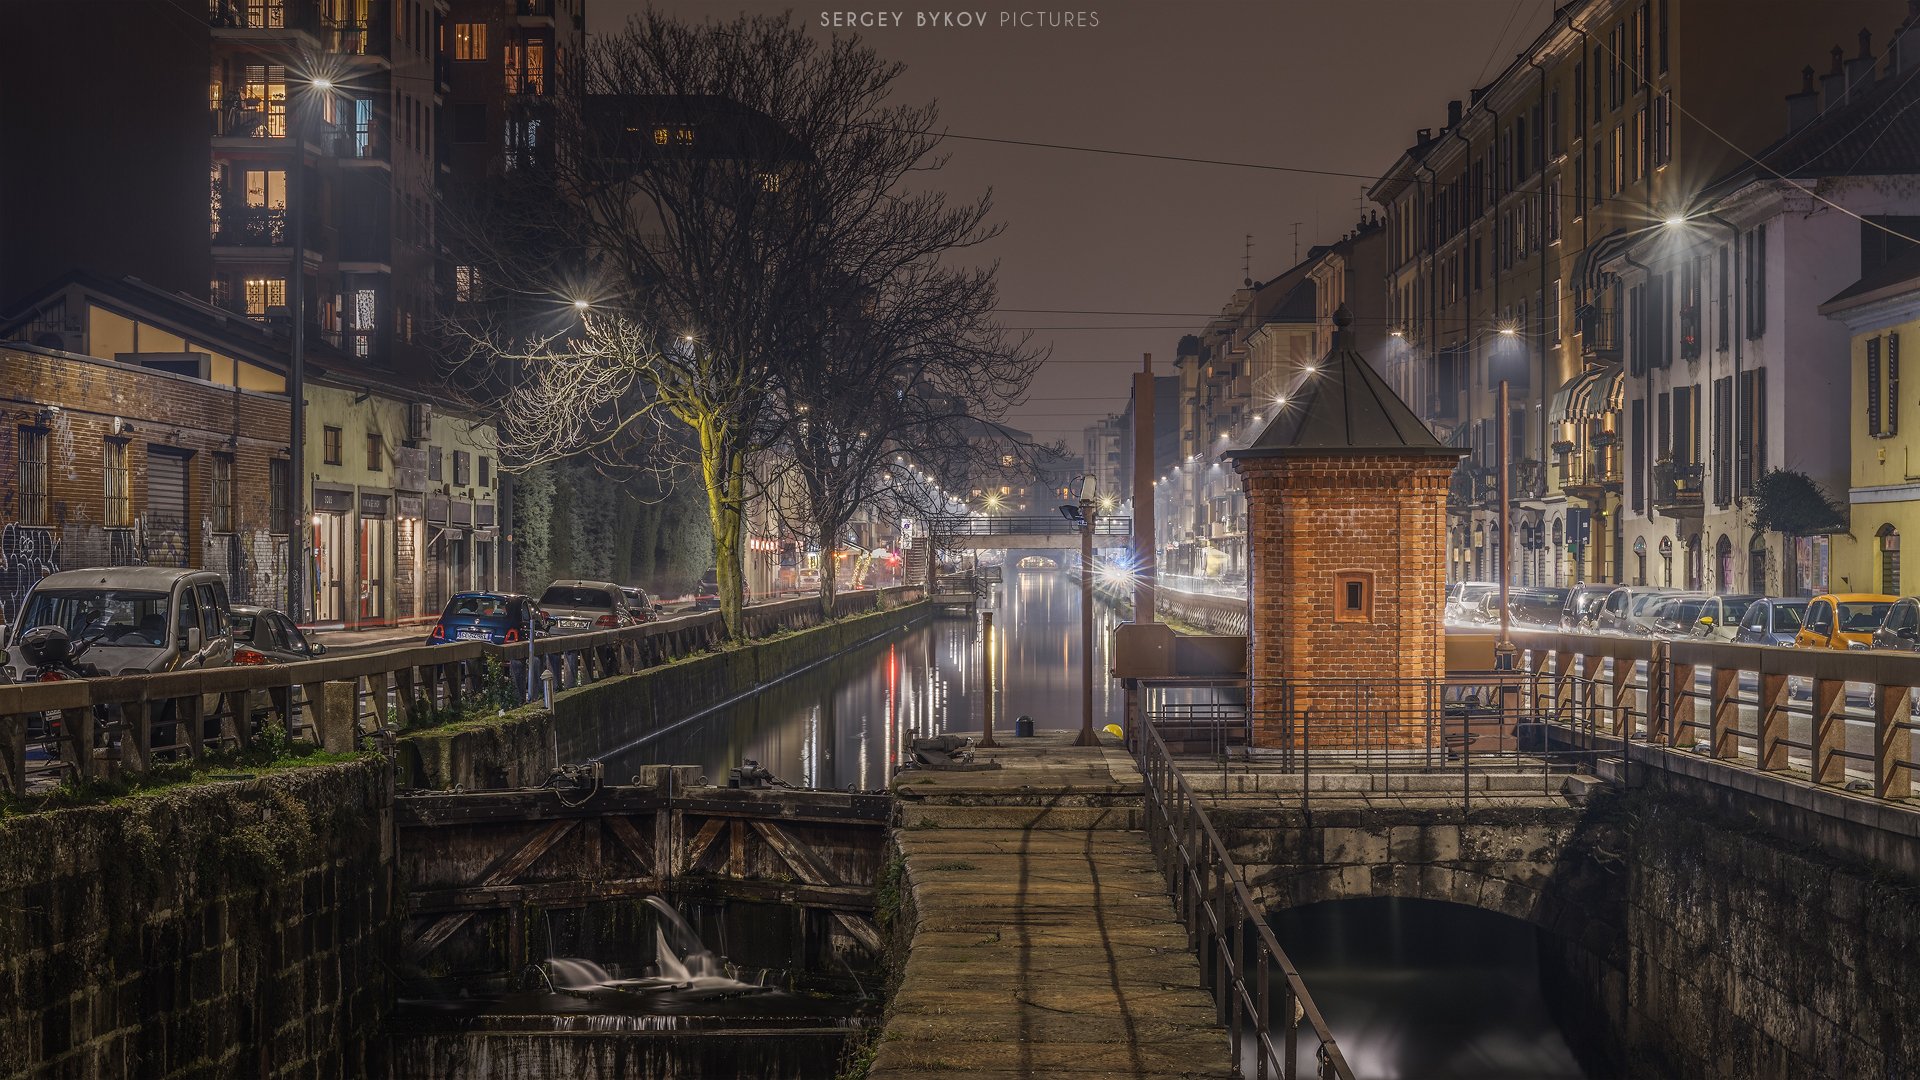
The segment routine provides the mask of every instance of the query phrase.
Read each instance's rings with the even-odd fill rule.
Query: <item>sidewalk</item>
[[[979,756],[1001,762],[999,772],[902,772],[895,789],[902,803],[902,825],[896,832],[916,920],[901,986],[893,998],[869,1077],[875,1080],[944,1076],[1000,1080],[1030,1077],[1231,1078],[1228,1042],[1143,833],[1135,830],[1142,781],[1124,752],[1115,746],[1073,748],[1071,732],[1049,732]]]

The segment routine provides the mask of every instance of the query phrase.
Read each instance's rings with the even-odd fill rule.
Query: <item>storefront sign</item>
[[[483,527],[492,527],[495,523],[495,503],[477,503],[476,512],[476,525]]]
[[[429,522],[444,524],[448,521],[449,513],[449,499],[443,496],[429,496],[426,500],[426,517]]]
[[[362,518],[374,518],[383,519],[388,516],[390,500],[389,495],[361,493],[359,503],[359,513]]]
[[[473,521],[473,502],[462,500],[452,502],[451,506],[452,514],[452,523],[457,526],[470,526]]]
[[[416,494],[400,494],[395,497],[397,516],[403,519],[409,519],[418,520],[424,516],[425,502],[423,496]]]
[[[353,492],[325,489],[315,489],[313,507],[316,512],[329,513],[349,513],[353,506]]]

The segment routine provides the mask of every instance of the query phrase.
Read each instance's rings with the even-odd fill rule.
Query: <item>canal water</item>
[[[609,775],[624,778],[646,763],[700,765],[711,783],[724,783],[729,770],[750,758],[795,787],[865,790],[884,789],[909,740],[917,735],[980,732],[984,698],[980,618],[934,617],[801,673],[753,697],[673,726],[607,759]],[[1038,730],[1076,729],[1081,721],[1080,583],[1073,572],[1055,570],[1018,572],[1008,568],[1004,582],[993,585],[981,609],[995,613],[996,737],[1010,737],[1016,716],[1031,715]],[[1107,652],[1115,617],[1108,605],[1095,603],[1095,728],[1122,720],[1122,691],[1103,673],[1111,668]]]
[[[1276,937],[1296,965],[1357,1080],[1580,1080],[1588,1076],[1552,1015],[1542,985],[1538,930],[1516,919],[1480,909],[1434,901],[1370,898],[1322,903],[1277,913],[1271,920]]]

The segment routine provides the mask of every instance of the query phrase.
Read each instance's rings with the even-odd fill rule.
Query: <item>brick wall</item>
[[[222,1077],[341,1079],[374,1075],[394,949],[391,852],[392,769],[382,758],[289,770],[246,782],[191,785],[102,805],[11,816],[0,822],[0,1076],[21,1080]]]
[[[1254,458],[1235,461],[1248,494],[1251,614],[1249,659],[1256,743],[1276,746],[1283,736],[1279,680],[1316,681],[1319,686],[1295,686],[1294,715],[1311,710],[1321,718],[1311,745],[1326,747],[1355,739],[1356,717],[1401,739],[1423,738],[1427,689],[1405,686],[1406,681],[1435,678],[1445,672],[1442,614],[1445,585],[1445,498],[1453,460],[1414,455],[1344,456],[1305,458]],[[1336,620],[1336,576],[1344,570],[1369,574],[1372,590],[1371,617],[1358,621]],[[1325,679],[1350,681],[1337,687]]]
[[[233,391],[196,379],[118,363],[25,349],[0,348],[0,515],[0,601],[10,612],[36,578],[52,570],[134,563],[207,567],[226,573],[233,599],[278,605],[283,600],[286,535],[269,532],[271,459],[286,452],[289,414],[285,398]],[[155,448],[171,448],[187,453],[187,511],[184,522],[162,520],[149,512],[149,463]],[[43,525],[22,521],[19,449],[21,428],[45,432],[48,462],[46,515]],[[126,444],[131,527],[108,528],[104,473],[105,444],[112,437]],[[216,532],[211,501],[215,454],[232,454],[233,529]]]

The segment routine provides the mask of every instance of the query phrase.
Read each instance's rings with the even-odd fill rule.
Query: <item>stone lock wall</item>
[[[0,1077],[11,1079],[143,1077],[349,1078],[373,1075],[379,1067],[377,1034],[391,993],[386,976],[395,938],[390,920],[392,778],[387,761],[370,757],[342,764],[286,770],[243,781],[182,786],[98,805],[0,818]]]
[[[1284,736],[1278,679],[1322,686],[1295,685],[1294,714],[1311,711],[1309,744],[1325,748],[1350,745],[1381,730],[1396,741],[1425,740],[1427,691],[1405,683],[1442,676],[1446,665],[1441,621],[1445,586],[1445,498],[1452,461],[1409,455],[1351,455],[1304,458],[1256,458],[1237,461],[1247,491],[1251,582],[1250,641],[1251,705],[1257,746],[1279,746]],[[1370,615],[1362,620],[1342,621],[1335,582],[1342,571],[1361,571],[1371,591]],[[1335,688],[1326,679],[1367,683],[1368,702],[1356,704],[1350,686]]]

